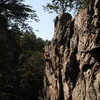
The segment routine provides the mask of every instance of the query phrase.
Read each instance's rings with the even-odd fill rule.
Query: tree
[[[23,1],[24,0],[0,0],[0,15],[4,16],[5,17],[7,21],[8,27],[13,28],[11,27],[16,28],[21,28],[19,29],[24,28],[26,28],[27,25],[26,20],[30,19],[29,18],[33,19],[37,21],[37,16],[35,12],[37,11],[33,10],[32,10],[30,6],[24,4]]]
[[[63,12],[63,13],[67,11],[68,13],[68,10],[74,9],[75,10],[79,10],[80,8],[85,6],[86,8],[86,4],[89,4],[90,0],[52,0],[51,3],[47,3],[47,5],[42,7],[44,7],[44,10],[46,10],[50,12],[55,11],[53,12],[60,13],[58,12]]]
[[[34,33],[32,32],[25,32],[29,27],[26,22],[29,18],[32,18],[37,21],[37,16],[34,10],[32,10],[30,6],[24,4],[23,1],[24,0],[0,0],[0,43],[0,100],[34,100],[38,100],[39,92],[42,89],[39,89],[39,87],[41,87],[42,82],[41,82],[43,75],[44,63],[42,58],[43,56],[43,48],[44,44],[43,40],[37,39]],[[25,28],[24,32],[20,30],[24,29]],[[40,44],[38,47],[37,44],[40,43]],[[35,75],[39,75],[41,77],[39,77]],[[38,74],[35,73],[38,72]],[[32,61],[34,60],[35,62]],[[41,42],[42,40],[42,44]],[[41,50],[40,48],[41,46]]]
[[[20,36],[17,32],[16,34],[16,30],[11,30],[13,31],[13,35],[11,31],[11,33],[9,43],[10,41],[9,48],[6,48],[6,44],[5,43],[1,43],[2,48],[4,48],[3,51],[0,47],[1,52],[0,59],[0,100],[35,100],[39,100],[39,97],[42,97],[43,78],[45,63],[43,57],[43,52],[45,41],[40,38],[37,38],[34,33],[35,32],[30,31],[26,31],[26,32],[20,34]],[[11,49],[14,49],[14,55],[12,54],[13,50]],[[10,55],[7,54],[10,53]],[[12,57],[13,56],[15,57]],[[14,61],[15,60],[17,61]]]
[[[39,99],[39,97],[42,97],[43,80],[43,78],[45,63],[43,57],[43,52],[44,44],[45,44],[43,40],[39,38],[36,37],[33,32],[31,33],[27,31],[27,32],[24,33],[20,38],[19,45],[20,43],[21,52],[19,56],[17,67],[14,68],[16,69],[14,69],[12,74],[11,81],[9,81],[10,86],[12,86],[13,87],[15,92],[13,92],[14,94],[10,93],[12,94],[9,94],[14,96],[13,99],[17,96],[18,100],[19,100],[21,99],[19,98],[24,98],[20,100],[40,100]]]
[[[0,55],[1,53],[0,60],[0,68],[3,69],[7,68],[10,69],[10,65],[12,67],[14,66],[13,61],[15,64],[15,60],[17,63],[18,54],[19,49],[18,51],[19,46],[18,43],[19,39],[22,34],[21,30],[25,30],[29,27],[26,22],[29,18],[34,18],[32,19],[36,20],[37,16],[34,10],[32,10],[30,6],[24,4],[23,1],[24,0],[0,0],[0,23],[1,21],[0,28]]]

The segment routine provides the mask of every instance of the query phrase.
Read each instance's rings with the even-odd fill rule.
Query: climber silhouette
[[[44,54],[45,61],[50,62],[50,55],[46,50]]]

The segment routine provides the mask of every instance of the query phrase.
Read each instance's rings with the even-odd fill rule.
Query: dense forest
[[[43,76],[44,72],[45,62],[43,55],[44,50],[44,46],[47,42],[40,38],[37,38],[34,32],[30,26],[28,25],[27,20],[31,19],[36,21],[40,20],[38,18],[35,10],[32,10],[30,6],[23,3],[23,0],[0,0],[0,100],[43,100]],[[45,9],[48,11],[52,10],[58,13],[59,12],[66,12],[69,8],[80,9],[81,5],[84,1],[85,0],[50,0],[52,1],[51,5],[49,2],[45,7],[44,5],[44,9]],[[86,0],[85,4],[86,3],[87,4],[90,0]]]
[[[39,38],[37,38],[35,34],[26,22],[28,19],[32,19],[36,21],[38,21],[37,16],[34,10],[31,9],[31,7],[21,2],[24,0],[0,0],[0,100],[38,100],[43,96],[42,92],[43,82],[43,75],[45,63],[43,56],[43,54],[45,42],[43,39]]]

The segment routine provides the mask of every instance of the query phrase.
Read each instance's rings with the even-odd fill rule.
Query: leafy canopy
[[[90,0],[52,0],[51,3],[47,3],[47,5],[42,7],[44,7],[44,10],[46,10],[50,12],[51,14],[53,10],[55,12],[57,13],[62,12],[66,12],[66,11],[74,9],[75,11],[80,9],[81,7],[86,6],[87,2],[88,4]]]
[[[35,19],[37,22],[37,16],[34,9],[33,11],[29,5],[25,5],[23,2],[23,0],[0,0],[0,15],[4,16],[8,23],[7,23],[10,28],[17,26],[16,27],[16,28],[20,27],[21,28],[25,28],[27,25],[27,23],[25,23],[27,19],[28,21],[29,17],[31,19]]]

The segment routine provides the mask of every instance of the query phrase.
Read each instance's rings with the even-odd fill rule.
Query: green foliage
[[[4,74],[0,74],[0,88],[2,88],[0,92],[1,92],[0,98],[6,98],[5,100],[39,100],[39,96],[41,99],[43,95],[42,91],[43,85],[43,78],[45,63],[43,57],[43,50],[45,42],[45,41],[40,38],[37,38],[33,32],[32,31],[30,32],[28,31],[22,34],[18,35],[18,32],[15,36],[12,33],[10,37],[12,41],[9,52],[13,51],[11,50],[13,46],[16,50],[15,55],[14,53],[15,57],[13,59],[16,61],[10,64],[9,57],[8,55],[6,55],[8,52],[9,51],[1,50],[7,53],[5,54],[7,58],[5,58],[1,61],[3,61],[4,59],[5,67],[0,61],[0,66],[2,65],[3,70]],[[5,62],[7,62],[9,65],[8,67]],[[1,71],[2,71],[1,67],[0,70]],[[8,97],[7,95],[8,93],[9,95]],[[3,43],[0,44],[4,45]],[[4,54],[3,52],[2,57]],[[6,61],[5,59],[6,59],[8,60]],[[11,55],[10,56],[12,59]],[[14,32],[14,30],[12,31]],[[9,76],[8,74],[9,72]],[[3,95],[4,93],[5,95]],[[0,99],[2,100],[4,99]],[[14,38],[15,37],[17,38]]]
[[[44,10],[46,10],[50,12],[51,14],[53,11],[57,13],[62,12],[66,13],[64,12],[68,11],[67,12],[71,10],[72,9],[74,9],[76,11],[80,9],[82,7],[87,7],[88,5],[91,1],[92,0],[51,0],[51,3],[47,3],[47,5],[42,7],[44,7]]]
[[[26,21],[27,20],[30,18],[32,18],[37,21],[37,16],[34,10],[31,9],[30,6],[23,4],[23,0],[0,0],[0,23],[1,21],[0,28],[0,100],[39,100],[39,97],[42,98],[43,75],[45,63],[44,64],[43,54],[43,50],[45,42],[45,41],[40,38],[37,38],[32,30],[27,26]],[[21,30],[25,28],[25,30],[23,31],[21,31]]]
[[[45,8],[44,6],[45,9],[49,11],[50,10],[52,10],[56,12],[57,13],[61,12],[65,12],[69,10],[69,9],[74,7],[74,5],[76,2],[76,0],[52,0],[52,2],[47,4]]]
[[[24,100],[30,100],[28,99],[32,100],[35,99],[33,100],[38,100],[38,97],[41,97],[42,95],[43,80],[43,76],[45,63],[43,57],[43,50],[44,44],[42,44],[43,40],[41,38],[41,40],[37,38],[36,37],[33,32],[31,35],[29,32],[25,32],[27,33],[23,34],[23,37],[21,37],[21,42],[20,40],[21,44],[22,52],[19,56],[19,61],[17,67],[13,72],[13,74],[14,74],[12,78],[14,77],[15,79],[15,83],[14,81],[13,86],[21,88],[20,89],[20,97],[24,98]],[[41,45],[39,46],[43,46],[40,50],[40,47],[36,45],[39,44]],[[16,85],[16,81],[18,82]],[[19,97],[19,94],[15,94],[18,95]],[[16,73],[18,74],[15,74]]]
[[[12,27],[21,28],[21,29],[24,28],[24,30],[27,26],[27,23],[25,23],[27,19],[28,20],[30,18],[36,20],[37,22],[37,16],[35,12],[37,11],[33,10],[32,10],[30,6],[26,5],[23,3],[22,4],[23,0],[0,0],[0,14],[4,16],[5,16],[6,19],[8,23],[7,23],[10,28]]]
[[[34,32],[31,31],[31,33],[27,31],[21,36],[20,41],[20,46],[21,46],[23,51],[26,50],[30,50],[39,51],[43,51],[44,43],[45,43],[44,40],[43,40],[40,38],[36,38],[36,34],[35,36]]]

